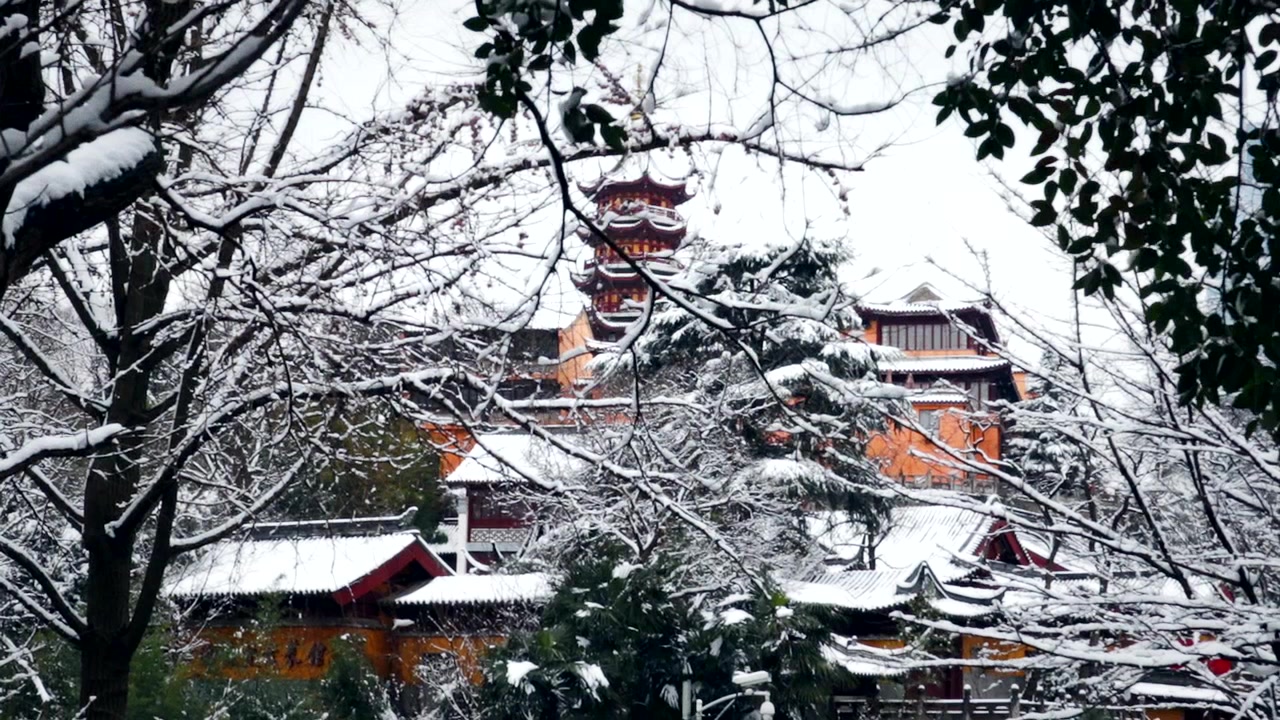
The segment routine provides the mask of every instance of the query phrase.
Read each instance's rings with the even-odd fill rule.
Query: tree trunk
[[[127,709],[131,661],[149,617],[149,611],[136,618],[132,586],[137,525],[108,533],[107,528],[119,519],[140,485],[146,448],[148,402],[154,373],[146,361],[151,347],[149,332],[134,332],[162,312],[169,287],[169,278],[157,259],[162,240],[160,228],[141,211],[134,216],[131,238],[111,242],[113,297],[121,334],[116,356],[109,359],[115,380],[106,421],[122,424],[132,432],[122,437],[110,453],[101,455],[92,461],[86,484],[85,501],[84,545],[88,553],[88,575],[85,593],[87,631],[81,646],[81,678],[80,699],[87,720],[123,720]],[[139,606],[150,608],[152,603],[139,602]]]
[[[85,720],[124,720],[127,711],[130,668],[132,652],[127,648],[124,631],[116,632],[112,638],[95,631],[84,638],[80,656],[80,704]]]

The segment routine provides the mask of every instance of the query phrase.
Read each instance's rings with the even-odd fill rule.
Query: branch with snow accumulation
[[[81,432],[37,438],[24,444],[0,458],[0,479],[22,472],[31,466],[47,458],[86,455],[111,442],[126,432],[126,428],[118,424],[108,424]]]
[[[1003,460],[982,457],[936,440],[920,455],[941,468],[992,477],[1001,487],[1002,502],[901,487],[899,494],[917,501],[965,508],[1008,524],[1027,550],[1042,559],[1043,567],[986,565],[1000,594],[995,621],[981,628],[905,613],[902,618],[940,631],[965,633],[1033,648],[1037,655],[1003,663],[1078,686],[1100,704],[1137,689],[1147,672],[1175,669],[1213,699],[1214,706],[1244,717],[1270,717],[1270,691],[1280,674],[1280,596],[1276,562],[1280,532],[1280,454],[1268,435],[1247,433],[1248,415],[1213,406],[1187,408],[1177,405],[1176,358],[1166,338],[1149,327],[1135,279],[1113,297],[1077,298],[1068,322],[1053,322],[1014,309],[988,294],[987,302],[1006,331],[1033,355],[1015,353],[1007,342],[989,350],[1031,371],[1031,397],[1000,409],[1011,428]],[[914,418],[894,414],[893,422],[927,436]],[[1046,468],[1071,482],[1044,480]]]

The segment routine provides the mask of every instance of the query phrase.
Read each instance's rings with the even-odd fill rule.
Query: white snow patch
[[[616,579],[624,579],[628,577],[636,570],[643,566],[623,561],[612,570],[612,577]]]
[[[582,679],[584,683],[593,696],[598,698],[598,689],[609,687],[609,683],[600,666],[593,663],[576,662],[575,665],[575,670]]]
[[[507,661],[506,681],[513,687],[518,687],[522,685],[527,675],[540,667],[534,663],[526,661]]]
[[[745,611],[737,608],[729,608],[720,613],[721,625],[733,625],[752,620],[753,616]]]
[[[96,184],[116,178],[136,166],[156,148],[152,134],[138,128],[121,128],[81,145],[68,153],[65,159],[50,163],[17,184],[0,225],[0,233],[6,247],[12,247],[16,233],[21,228],[30,208],[43,207],[54,201],[72,194],[82,195],[86,189]]]

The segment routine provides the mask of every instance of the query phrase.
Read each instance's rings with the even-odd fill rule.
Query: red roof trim
[[[415,540],[390,559],[350,585],[334,593],[333,597],[341,605],[347,605],[371,592],[411,565],[416,564],[433,577],[438,577],[453,574],[436,555],[419,540]]]
[[[1029,556],[1018,540],[1014,531],[1005,520],[994,520],[987,531],[977,550],[978,554],[989,559],[996,559],[991,555],[995,551],[994,542],[1001,540],[1007,543],[1017,559],[1019,565],[1027,565],[1031,563]]]

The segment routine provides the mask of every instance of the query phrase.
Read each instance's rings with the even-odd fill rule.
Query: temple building
[[[873,439],[868,453],[882,461],[884,475],[907,485],[991,493],[998,490],[989,476],[964,466],[963,458],[980,465],[1000,461],[1003,452],[1004,430],[998,410],[998,402],[1016,402],[1024,397],[1024,375],[997,353],[1002,342],[989,310],[982,302],[950,300],[932,285],[924,282],[903,295],[876,300],[887,293],[882,289],[863,298],[857,309],[864,325],[863,339],[870,343],[897,348],[903,356],[877,365],[882,381],[904,387],[921,432],[897,425],[887,435]]]
[[[539,536],[541,519],[528,488],[547,487],[587,466],[556,447],[555,438],[594,423],[625,422],[623,418],[551,410],[536,416],[538,432],[486,417],[466,428],[445,416],[427,430],[440,454],[440,476],[454,499],[454,512],[430,539],[407,526],[407,517],[313,523],[260,524],[208,548],[168,582],[167,595],[190,608],[194,633],[206,646],[197,671],[226,678],[267,673],[300,680],[324,675],[339,638],[355,638],[379,675],[411,687],[442,660],[452,658],[478,682],[475,659],[514,629],[530,626],[557,581],[542,573],[504,574],[504,566]],[[1034,601],[1000,584],[993,570],[1085,583],[1090,569],[1084,556],[1050,555],[1048,541],[1012,528],[992,498],[992,512],[908,504],[894,507],[879,536],[868,536],[863,525],[819,509],[807,514],[809,536],[827,560],[807,576],[778,578],[792,600],[837,610],[829,657],[860,680],[852,687],[836,689],[831,716],[861,716],[875,703],[1011,701],[1022,671],[958,666],[924,672],[906,667],[907,626],[895,613],[928,611],[962,629],[946,639],[945,656],[969,661],[1025,658],[1029,648],[984,641],[978,630],[994,622],[1010,603]],[[877,366],[881,381],[902,387],[912,413],[868,441],[885,477],[905,486],[994,495],[997,487],[978,467],[1001,460],[1005,436],[999,408],[1024,397],[1022,375],[1000,354],[1001,338],[988,306],[957,298],[916,277],[908,288],[877,288],[860,296],[861,340],[902,351]],[[540,315],[512,336],[498,392],[507,399],[591,397],[589,360],[601,348],[621,340],[641,317],[650,291],[643,272],[664,280],[678,274],[687,224],[677,208],[693,197],[686,185],[645,172],[579,186],[596,204],[595,223],[606,235],[579,230],[589,255],[572,274],[581,310]],[[269,630],[254,630],[254,618],[269,609],[278,619]]]
[[[645,172],[634,178],[605,178],[579,187],[596,203],[595,224],[607,234],[603,237],[586,227],[579,227],[580,235],[593,252],[580,273],[574,273],[574,283],[591,299],[587,311],[593,340],[604,343],[616,342],[640,316],[650,288],[636,266],[661,279],[669,279],[680,270],[673,256],[685,239],[686,221],[675,208],[691,199],[685,183],[668,181]]]

